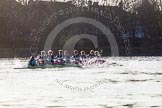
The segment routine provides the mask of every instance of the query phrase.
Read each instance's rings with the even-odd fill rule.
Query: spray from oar
[[[15,66],[13,67],[21,67],[21,64],[19,59],[17,58],[15,58]]]

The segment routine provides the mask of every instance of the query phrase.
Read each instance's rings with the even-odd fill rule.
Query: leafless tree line
[[[138,8],[138,6],[143,2],[147,0],[91,0],[94,2],[99,2],[100,5],[110,6],[111,5],[117,5],[121,4],[123,5],[123,9],[130,11],[135,11],[136,8]],[[89,0],[63,0],[64,2],[71,1],[72,1],[72,3],[79,6],[83,6],[87,5]],[[148,0],[149,2],[155,4],[159,10],[162,10],[162,0]],[[19,2],[23,4],[24,5],[28,5],[28,2],[31,0],[16,0]],[[60,0],[48,0],[52,2],[58,1]],[[32,0],[35,1],[42,1],[40,0]]]

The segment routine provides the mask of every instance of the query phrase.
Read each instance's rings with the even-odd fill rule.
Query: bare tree
[[[27,4],[28,6],[28,0],[17,0],[17,1],[26,6]]]
[[[72,3],[75,5],[79,6],[83,6],[87,5],[87,0],[72,0]]]
[[[121,5],[122,3],[122,8],[127,11],[132,11],[136,10],[137,7],[140,6],[141,2],[142,4],[142,0],[114,0],[111,2],[115,5],[119,5],[120,4]]]

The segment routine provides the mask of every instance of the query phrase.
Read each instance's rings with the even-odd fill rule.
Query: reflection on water
[[[90,67],[82,69],[78,68],[68,68],[58,69],[60,68],[52,69],[37,69],[31,70],[32,69],[16,70],[12,69],[15,65],[15,59],[1,59],[0,62],[0,108],[162,108],[162,57],[136,57],[130,58],[122,57],[120,58],[107,58],[108,63],[103,67],[96,67],[90,68]],[[26,64],[26,60],[22,60],[18,62],[22,64],[22,66]],[[117,64],[113,66],[111,63]]]

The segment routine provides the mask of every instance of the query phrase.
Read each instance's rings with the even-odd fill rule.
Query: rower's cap
[[[81,54],[85,54],[85,51],[81,51]]]
[[[65,50],[64,53],[67,53],[67,50]]]
[[[47,53],[45,51],[41,51],[41,53]]]
[[[53,53],[53,51],[51,50],[49,50],[48,53]]]
[[[95,54],[99,54],[99,51],[95,51]]]
[[[94,53],[94,50],[90,50],[90,53]]]
[[[74,50],[73,53],[78,53],[78,50]]]
[[[63,52],[63,50],[59,50],[58,52]]]

